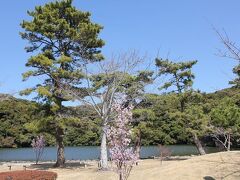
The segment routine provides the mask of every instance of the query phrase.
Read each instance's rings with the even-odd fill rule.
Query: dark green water
[[[81,147],[65,147],[65,155],[67,160],[91,160],[98,159],[100,155],[100,148],[96,146],[83,146]],[[32,148],[4,148],[0,149],[0,161],[34,161],[35,159],[34,153],[32,149]],[[194,155],[198,154],[196,147],[191,145],[172,145],[168,146],[171,150],[173,155]],[[141,158],[147,158],[153,156],[158,156],[159,154],[159,150],[157,146],[146,146],[141,148]],[[54,147],[46,147],[42,158],[43,161],[56,160],[56,148]],[[209,147],[206,148],[207,153],[217,152],[217,148]]]

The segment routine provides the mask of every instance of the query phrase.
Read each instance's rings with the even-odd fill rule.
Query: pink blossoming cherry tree
[[[108,126],[107,133],[107,134],[109,149],[110,156],[112,160],[116,165],[116,171],[119,175],[119,180],[126,180],[129,176],[133,166],[137,162],[138,158],[138,157],[131,146],[130,148],[131,138],[131,134],[130,123],[132,119],[132,112],[133,106],[124,107],[119,103],[115,103],[112,108],[113,111],[116,112],[116,117],[115,117],[112,125]]]
[[[42,156],[44,151],[45,145],[45,140],[43,135],[39,135],[41,136],[37,136],[35,139],[33,139],[31,144],[34,151],[35,153],[36,163],[37,165]]]

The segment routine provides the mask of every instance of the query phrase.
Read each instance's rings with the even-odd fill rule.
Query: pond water
[[[65,147],[65,156],[67,160],[91,160],[98,159],[100,155],[100,147],[96,146],[82,146],[80,147]],[[34,161],[35,159],[35,155],[32,148],[3,148],[1,149],[0,150],[0,161]],[[168,148],[170,148],[172,153],[172,155],[194,155],[198,154],[198,152],[195,146],[189,145],[169,145]],[[141,148],[141,150],[140,154],[141,158],[147,158],[153,156],[159,156],[159,151],[158,146],[146,146]],[[43,154],[42,159],[43,161],[47,161],[56,160],[56,147],[46,147]],[[206,147],[207,154],[208,153],[217,152],[217,148],[211,147]]]

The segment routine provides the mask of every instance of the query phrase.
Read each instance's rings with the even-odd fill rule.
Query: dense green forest
[[[232,146],[238,146],[240,118],[240,88],[230,88],[212,93],[208,93],[194,92],[190,95],[185,97],[186,106],[184,112],[180,112],[179,98],[183,98],[176,93],[168,93],[159,95],[155,94],[145,94],[141,102],[136,105],[133,114],[134,120],[132,123],[135,133],[140,132],[142,145],[173,144],[193,144],[191,132],[196,132],[204,145],[209,145],[214,146],[213,128],[210,126],[225,128],[225,131],[231,131],[232,137]],[[48,107],[43,104],[15,98],[9,95],[0,94],[0,119],[1,123],[0,130],[0,147],[29,147],[33,138],[40,134],[44,134],[49,146],[55,145],[54,133],[52,134],[51,126],[52,121],[48,121],[51,117]],[[64,142],[66,146],[96,145],[100,145],[101,121],[94,110],[90,107],[85,105],[76,107],[64,107],[64,113],[71,114],[71,118],[66,115],[64,130],[65,135]],[[39,128],[39,121],[41,124],[42,128]],[[45,128],[47,124],[48,128]]]

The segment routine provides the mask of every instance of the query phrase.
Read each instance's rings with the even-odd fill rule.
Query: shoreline
[[[179,157],[174,156],[174,158],[161,162],[159,158],[151,159],[147,159],[139,160],[139,164],[136,166],[134,166],[129,178],[129,180],[155,180],[164,179],[173,180],[178,179],[191,180],[206,179],[208,176],[214,179],[239,180],[240,178],[240,151],[232,151],[228,152],[222,152],[209,154],[201,156],[188,156],[188,159],[183,160],[179,160]],[[72,160],[68,160],[66,163],[66,167],[60,168],[53,168],[54,161],[39,162],[42,163],[38,165],[34,165],[32,161],[27,161],[6,162],[0,164],[0,172],[5,172],[9,171],[9,165],[13,166],[12,167],[12,171],[19,170],[24,170],[24,166],[28,166],[25,168],[28,170],[45,170],[55,172],[58,174],[57,180],[70,180],[74,179],[93,180],[114,180],[118,179],[118,175],[112,171],[99,171],[98,164],[96,160],[81,161]],[[113,163],[109,163],[109,167],[112,169],[115,167]],[[80,162],[85,162],[84,164]]]
[[[193,157],[199,156],[201,155],[185,155],[181,156],[172,156],[168,157],[162,161],[168,161],[181,160],[185,160],[189,159]],[[15,164],[20,163],[27,164],[31,163],[36,165],[35,162],[35,160],[15,160],[11,161],[0,161],[0,165],[6,163],[4,164],[9,163],[17,163]],[[70,163],[74,162],[72,163],[81,162],[97,162],[100,160],[94,159],[82,160],[78,159],[80,160],[66,160],[66,163]],[[160,157],[158,156],[152,156],[154,157],[144,158],[139,159],[139,161],[155,159],[157,160],[158,158],[160,161]],[[57,161],[55,160],[49,160],[43,161],[45,160],[41,161],[41,159],[38,164],[45,163],[53,163]],[[214,153],[209,153],[212,154]]]

